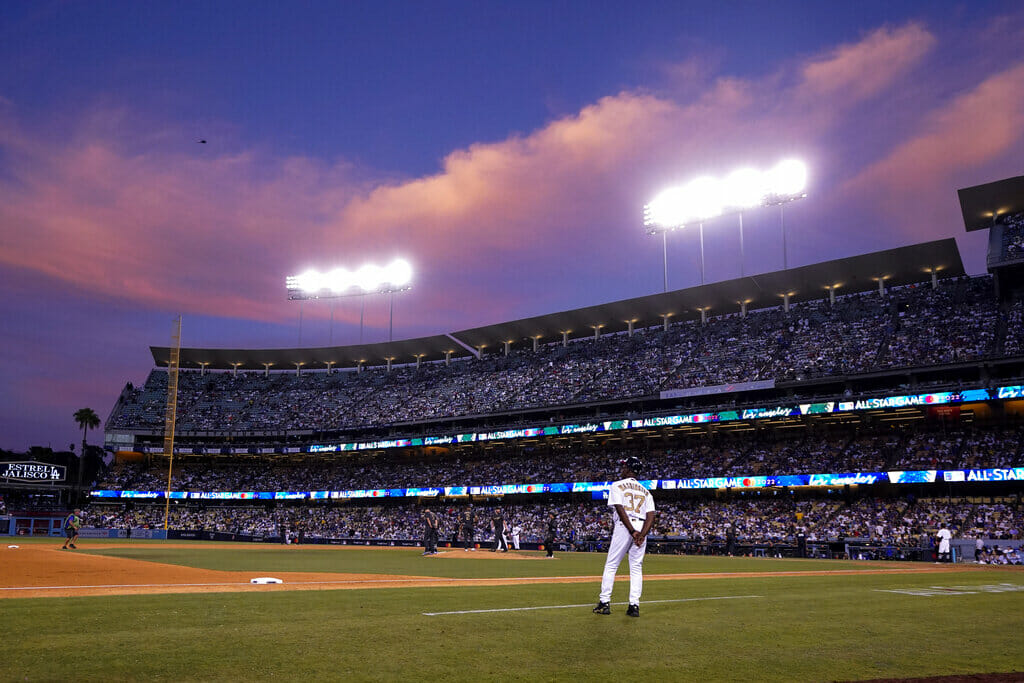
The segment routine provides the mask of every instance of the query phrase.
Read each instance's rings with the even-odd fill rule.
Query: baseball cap
[[[619,460],[619,465],[625,465],[634,472],[638,472],[642,467],[642,462],[640,458],[636,456],[630,456],[623,459]]]

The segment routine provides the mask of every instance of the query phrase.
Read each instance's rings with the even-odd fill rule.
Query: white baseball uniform
[[[510,534],[513,545],[515,550],[520,550],[520,536],[522,529],[520,525],[517,523],[512,526]]]
[[[941,528],[937,535],[939,539],[939,545],[938,554],[946,554],[950,553],[950,542],[952,535],[949,529]]]
[[[624,557],[628,554],[629,558],[630,580],[629,604],[638,605],[641,596],[643,579],[642,566],[646,550],[646,537],[640,547],[634,543],[631,532],[642,530],[648,512],[656,511],[652,494],[633,477],[614,482],[609,492],[608,503],[612,510],[615,525],[603,574],[599,602],[610,602],[616,572]],[[613,507],[621,504],[633,528],[628,530]]]

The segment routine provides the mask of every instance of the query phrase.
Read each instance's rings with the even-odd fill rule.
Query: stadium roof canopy
[[[337,368],[385,364],[389,358],[396,364],[414,363],[418,355],[424,361],[444,360],[447,352],[454,358],[469,356],[477,349],[502,350],[504,342],[511,342],[513,349],[531,347],[535,337],[542,343],[573,339],[595,336],[595,325],[604,334],[626,331],[631,320],[636,330],[663,324],[666,315],[670,322],[699,319],[703,308],[709,316],[740,312],[741,302],[745,302],[749,311],[781,305],[787,292],[791,304],[828,297],[828,288],[835,287],[838,296],[877,290],[880,277],[888,287],[927,281],[933,268],[941,278],[961,276],[965,273],[955,239],[951,238],[894,249],[615,302],[475,328],[447,334],[391,342],[346,346],[287,349],[181,349],[180,367],[223,369],[269,369],[326,368],[328,363]],[[168,365],[169,347],[150,347],[156,366]]]
[[[1024,176],[1019,176],[981,185],[960,189],[958,193],[966,230],[973,231],[991,228],[997,216],[1016,213],[1024,211]]]

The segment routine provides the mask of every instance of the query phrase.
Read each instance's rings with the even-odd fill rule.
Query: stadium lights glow
[[[353,271],[342,268],[336,268],[324,273],[311,269],[295,276],[287,276],[286,283],[289,299],[310,299],[351,296],[402,291],[410,288],[413,274],[411,265],[403,259],[396,259],[385,266],[366,264]]]
[[[789,159],[780,162],[766,172],[744,167],[723,178],[702,176],[683,185],[671,187],[658,194],[644,209],[644,226],[652,233],[675,229],[730,213],[740,212],[754,207],[778,205],[804,197],[808,177],[807,166],[799,160]]]

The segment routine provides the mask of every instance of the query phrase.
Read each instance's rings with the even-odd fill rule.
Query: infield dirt
[[[404,575],[341,573],[274,572],[269,574],[282,580],[281,584],[251,584],[249,580],[268,574],[251,571],[222,571],[91,554],[36,545],[0,551],[0,598],[11,598],[220,592],[251,592],[453,586],[487,586],[535,583],[579,583],[600,581],[600,576],[488,578],[456,578]],[[644,580],[667,580],[776,577],[783,576],[942,573],[970,569],[961,565],[819,571],[791,571],[661,574],[647,575]],[[453,556],[464,559],[542,559],[534,556],[480,552],[448,551],[426,561]],[[198,546],[176,546],[169,544],[163,547],[180,547],[198,551]],[[209,544],[209,548],[238,547],[233,545]],[[325,551],[344,551],[336,547],[324,547]],[[618,580],[628,580],[628,576],[620,576]]]

